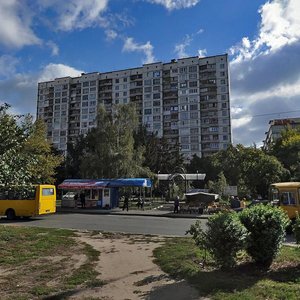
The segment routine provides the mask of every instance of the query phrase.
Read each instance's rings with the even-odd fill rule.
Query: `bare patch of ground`
[[[96,263],[95,268],[99,272],[98,279],[105,283],[102,287],[98,287],[82,290],[68,299],[97,299],[114,300],[137,299],[170,299],[174,300],[178,299],[183,300],[199,299],[197,291],[184,281],[176,281],[168,277],[153,261],[153,250],[161,244],[164,239],[160,237],[154,237],[133,235],[129,236],[112,234],[108,236],[101,234],[93,234],[83,233],[77,238],[82,242],[89,244],[96,250],[100,251],[99,262]]]

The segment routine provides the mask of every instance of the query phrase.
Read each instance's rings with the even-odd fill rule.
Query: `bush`
[[[236,213],[222,212],[209,218],[207,224],[207,231],[202,231],[201,224],[198,220],[195,225],[192,225],[189,231],[196,243],[200,248],[207,249],[213,257],[218,265],[224,268],[235,266],[235,260],[237,252],[243,248],[248,235],[246,228],[241,223],[237,214]]]
[[[293,230],[295,237],[297,245],[298,244],[300,244],[300,218],[298,214],[297,215],[295,222],[293,226]]]
[[[249,255],[254,259],[256,263],[264,266],[269,267],[274,259],[277,255],[281,247],[285,237],[285,230],[290,222],[286,213],[282,209],[268,205],[259,204],[246,209],[240,213],[240,217],[241,223],[246,227],[249,232],[246,249]]]

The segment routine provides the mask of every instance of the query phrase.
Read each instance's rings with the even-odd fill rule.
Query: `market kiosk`
[[[83,191],[85,195],[85,206],[88,208],[104,208],[109,209],[114,208],[119,206],[119,189],[122,187],[136,187],[151,188],[152,184],[151,180],[147,178],[123,178],[119,179],[98,179],[94,180],[88,179],[68,179],[64,181],[57,187],[62,190],[62,207],[80,207],[80,198],[76,201],[75,195],[80,195]]]

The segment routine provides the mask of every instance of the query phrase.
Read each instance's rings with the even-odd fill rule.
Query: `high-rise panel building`
[[[180,143],[181,151],[188,160],[194,153],[200,157],[209,155],[225,148],[231,143],[231,127],[228,59],[226,54],[202,58],[194,57],[172,60],[168,63],[159,63],[145,64],[141,67],[103,73],[98,72],[83,74],[79,77],[73,77],[57,78],[52,81],[38,83],[37,117],[44,119],[47,125],[47,136],[59,150],[67,151],[67,142],[74,142],[79,134],[86,134],[89,129],[96,126],[97,106],[104,105],[107,110],[112,110],[113,104],[135,102],[140,123],[145,124],[149,132],[156,132],[159,137],[165,136],[170,146]]]
[[[267,132],[265,132],[266,136],[263,147],[267,151],[277,139],[281,137],[281,132],[289,128],[293,129],[298,128],[300,128],[300,118],[287,118],[285,119],[278,119],[270,120],[269,123],[269,128]]]

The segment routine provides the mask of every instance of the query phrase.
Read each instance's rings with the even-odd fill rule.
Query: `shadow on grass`
[[[67,299],[72,296],[76,295],[80,290],[78,289],[74,290],[63,291],[54,295],[48,296],[46,296],[40,299],[47,300],[58,300]]]
[[[184,281],[179,281],[181,282],[177,282],[170,284],[165,285],[154,289],[149,292],[145,299],[150,300],[155,300],[159,299],[168,300],[194,300],[199,299],[199,295],[196,289],[190,286]]]
[[[258,282],[262,280],[271,280],[276,283],[299,283],[300,279],[300,263],[285,268],[281,268],[277,270],[264,270],[260,269],[253,263],[248,263],[237,267],[235,269],[228,271],[222,270],[204,271],[200,271],[193,276],[186,278],[189,283],[196,288],[201,296],[212,296],[217,293],[224,293],[241,292],[254,286]]]

